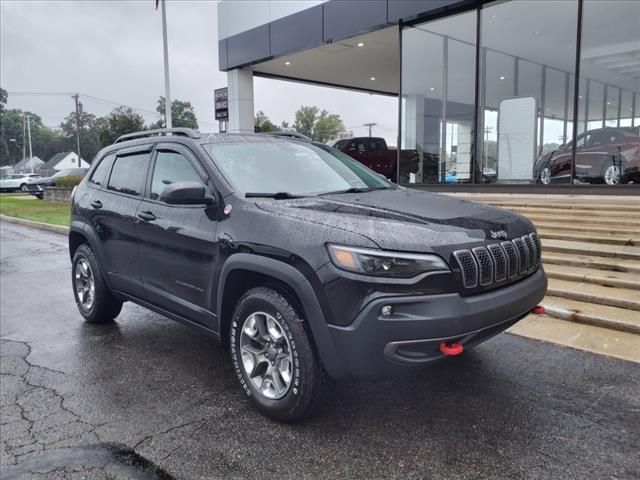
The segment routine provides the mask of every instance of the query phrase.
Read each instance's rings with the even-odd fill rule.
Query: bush
[[[83,178],[82,176],[65,176],[56,180],[56,187],[67,188],[73,188],[81,182]]]

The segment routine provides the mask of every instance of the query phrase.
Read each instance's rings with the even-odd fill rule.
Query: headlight
[[[335,245],[327,245],[328,251],[332,262],[336,267],[350,272],[368,275],[401,278],[410,278],[425,272],[436,271],[449,271],[449,267],[440,256],[429,254],[414,254],[357,248]]]

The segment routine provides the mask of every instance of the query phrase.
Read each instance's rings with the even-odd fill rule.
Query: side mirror
[[[183,182],[178,182],[168,185],[163,191],[160,197],[160,201],[174,205],[210,205],[215,203],[215,198],[206,195],[206,190],[204,186],[198,182],[188,181]]]

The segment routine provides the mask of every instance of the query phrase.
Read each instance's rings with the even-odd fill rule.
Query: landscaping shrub
[[[67,188],[73,188],[81,182],[83,178],[82,176],[65,176],[56,180],[56,187]]]

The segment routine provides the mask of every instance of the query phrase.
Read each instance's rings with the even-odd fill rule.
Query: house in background
[[[16,163],[12,168],[12,173],[30,173],[32,172],[37,173],[39,169],[43,167],[44,163],[38,156],[34,156],[30,158],[25,158]]]
[[[61,152],[56,154],[40,167],[42,170],[53,171],[59,171],[70,168],[88,168],[91,166],[84,160],[80,158],[80,165],[78,162],[79,156],[74,152]]]

